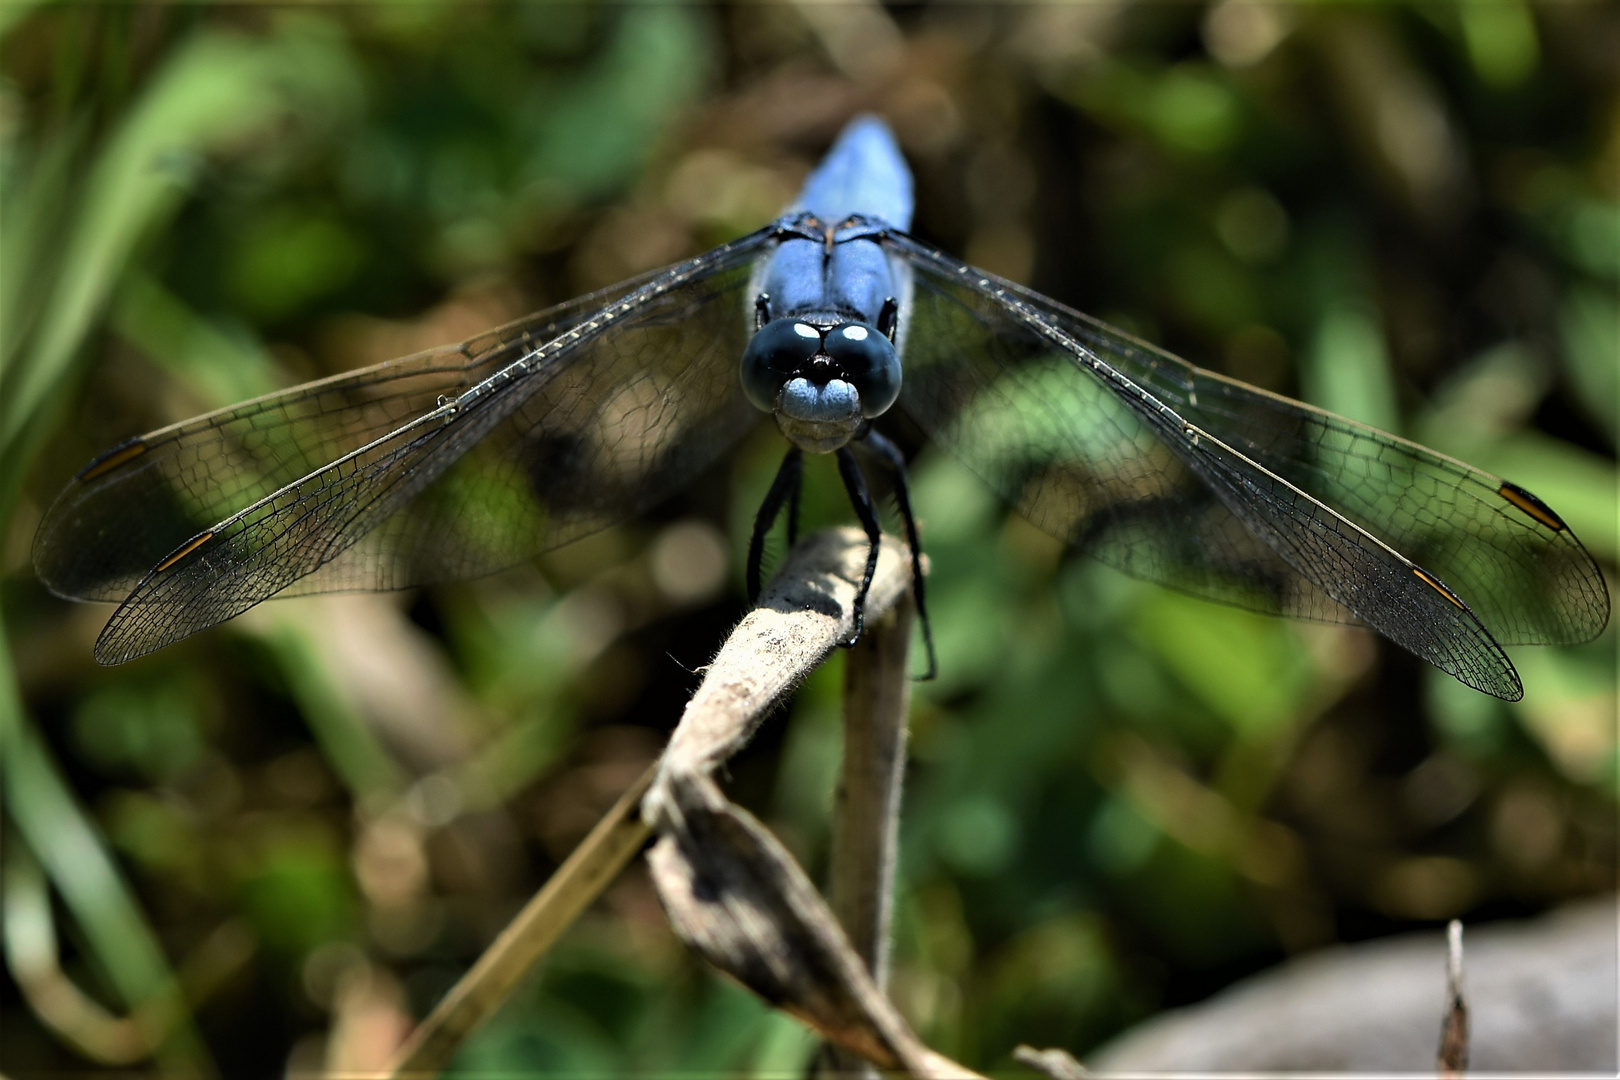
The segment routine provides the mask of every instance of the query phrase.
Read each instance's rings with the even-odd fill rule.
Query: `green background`
[[[55,600],[31,576],[28,543],[55,490],[94,453],[129,435],[270,389],[447,342],[739,236],[771,219],[849,116],[870,109],[890,119],[918,176],[918,236],[1212,367],[1420,440],[1531,488],[1562,515],[1614,576],[1620,224],[1620,13],[1613,4],[1483,0],[1405,5],[1095,3],[1061,6],[434,4],[286,7],[0,6],[0,517],[7,666],[0,674],[7,979],[0,980],[0,1069],[13,1076],[86,1069],[133,1053],[141,1070],[267,1077],[328,1063],[375,1067],[662,745],[707,658],[739,615],[745,530],[783,447],[770,429],[656,512],[497,578],[403,595],[281,601],[127,667],[97,669],[90,647],[110,608]],[[1004,1068],[1019,1041],[1086,1051],[1125,1026],[1301,952],[1443,922],[1523,916],[1615,887],[1615,633],[1579,648],[1514,650],[1527,696],[1511,706],[1477,694],[1362,631],[1268,620],[1121,578],[1011,517],[961,468],[922,447],[913,467],[942,677],[915,688],[892,992],[928,1043],[977,1068]],[[672,937],[640,866],[627,873],[457,1061],[468,1073],[797,1075],[813,1043],[801,1029],[697,964]],[[840,739],[836,656],[733,766],[730,789],[819,873]],[[850,520],[835,478],[813,468],[811,524]],[[130,1010],[170,1018],[154,1058],[130,1050]]]

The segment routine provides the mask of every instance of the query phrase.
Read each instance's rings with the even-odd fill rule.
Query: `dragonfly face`
[[[1272,614],[1366,625],[1474,688],[1513,700],[1523,689],[1503,645],[1576,643],[1594,638],[1607,622],[1610,600],[1599,569],[1557,512],[1524,488],[1403,439],[1199,368],[1037,293],[969,266],[910,237],[911,179],[891,133],[873,117],[853,122],[780,220],[720,248],[451,346],[283,391],[131,439],[86,465],[46,514],[33,548],[40,578],[65,597],[121,601],[95,649],[102,663],[121,663],[225,620],[270,597],[322,591],[399,588],[490,573],[640,513],[706,469],[770,413],[791,444],[750,541],[749,589],[756,592],[764,533],[785,508],[793,532],[803,452],[831,452],[874,546],[879,526],[853,447],[893,476],[921,607],[922,579],[901,454],[871,423],[894,405],[1037,527],[1125,572],[1202,597]]]
[[[775,415],[779,428],[794,446],[812,453],[834,452],[854,438],[862,422],[884,414],[895,402],[901,387],[901,364],[895,345],[904,317],[900,305],[906,268],[891,261],[881,242],[893,226],[863,211],[822,219],[813,209],[784,217],[777,227],[782,239],[763,266],[761,291],[754,301],[756,332],[741,360],[742,387],[757,408]],[[844,187],[863,170],[853,165],[839,168],[837,151],[807,184],[804,201],[837,211],[874,196]],[[881,157],[893,146],[880,139],[874,145],[859,138],[846,141],[848,158],[869,147]],[[891,198],[885,211],[909,220],[909,207]]]
[[[891,341],[872,325],[854,321],[816,323],[811,316],[782,318],[766,324],[754,335],[742,359],[741,376],[744,391],[755,406],[774,415],[780,431],[797,447],[811,453],[831,453],[851,441],[864,420],[875,418],[892,406],[900,391],[900,362]]]

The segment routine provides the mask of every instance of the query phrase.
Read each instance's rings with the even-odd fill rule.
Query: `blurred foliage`
[[[32,579],[26,552],[44,505],[79,464],[120,438],[274,387],[437,345],[708,247],[769,220],[849,115],[870,108],[890,118],[918,174],[920,236],[1216,368],[1410,435],[1524,484],[1554,504],[1613,575],[1620,254],[1620,9],[1599,3],[1179,4],[1101,1],[1065,6],[414,4],[328,7],[10,4],[0,9],[0,522],[9,659],[0,671],[7,975],[0,987],[0,1068],[15,1076],[151,1059],[159,1070],[260,1077],[316,1066],[375,1067],[651,757],[741,605],[740,551],[781,446],[771,431],[657,512],[498,578],[408,595],[280,602],[125,668],[96,669],[89,648],[107,610],[55,601]],[[1512,706],[1478,695],[1358,630],[1270,621],[1164,592],[1063,553],[898,425],[913,451],[942,676],[916,688],[893,992],[927,1040],[966,1062],[997,1068],[1019,1041],[1084,1051],[1127,1024],[1299,952],[1459,918],[1517,917],[1615,886],[1615,633],[1579,649],[1514,651],[1528,694]],[[628,873],[458,1061],[467,1073],[797,1075],[812,1043],[799,1027],[701,968],[674,942],[640,869]],[[822,864],[839,735],[836,658],[734,767],[732,786],[814,869]],[[808,521],[847,520],[843,496],[813,468]]]

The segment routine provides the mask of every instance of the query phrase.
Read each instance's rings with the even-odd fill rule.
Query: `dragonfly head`
[[[741,383],[750,401],[763,411],[773,413],[783,433],[797,446],[811,452],[829,452],[850,441],[863,421],[882,414],[894,403],[900,388],[901,366],[891,340],[872,326],[858,321],[833,321],[824,326],[792,316],[767,322],[751,339],[741,361]]]

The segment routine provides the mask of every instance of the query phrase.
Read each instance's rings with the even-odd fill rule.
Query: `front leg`
[[[865,601],[875,572],[881,545],[881,529],[863,476],[851,450],[847,445],[836,450],[840,474],[858,517],[869,540],[869,548],[863,576],[853,604],[853,625],[850,639],[838,643],[844,647],[852,647],[858,642],[864,629],[864,611]]]
[[[787,494],[787,536],[789,549],[796,545],[799,533],[802,486],[802,465],[792,477],[791,489]]]
[[[894,479],[896,501],[910,550],[912,589],[927,655],[927,672],[920,677],[920,681],[933,680],[937,673],[937,662],[925,597],[925,579],[922,569],[920,545],[917,526],[910,502],[908,481],[904,458],[898,446],[869,426],[861,440],[889,466]]]
[[[797,447],[790,447],[756,516],[747,557],[746,581],[748,601],[751,607],[757,602],[761,587],[760,581],[764,539],[776,520],[784,500],[791,494],[794,505],[790,518],[790,527],[796,527],[798,493],[801,485],[803,452]]]

